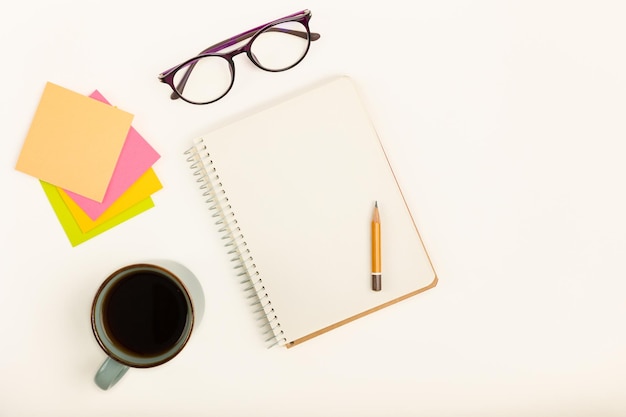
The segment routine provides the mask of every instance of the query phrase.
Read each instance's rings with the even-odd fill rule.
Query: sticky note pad
[[[48,199],[72,246],[76,246],[142,213],[155,206],[150,196],[141,202],[90,230],[86,232],[82,231],[62,199],[58,188],[51,184],[41,181],[40,182]]]
[[[49,82],[46,85],[25,140],[16,165],[16,169],[44,181],[99,202],[103,200],[123,146],[134,115]]]
[[[130,187],[116,200],[95,220],[91,219],[71,197],[63,190],[57,187],[64,202],[77,224],[83,232],[87,232],[91,230],[138,204],[163,187],[152,168],[150,168]]]
[[[85,213],[94,221],[106,212],[110,213],[109,209],[116,201],[119,198],[161,157],[140,134],[131,126],[129,130],[111,179],[103,200],[99,202],[85,197],[69,190],[64,190]],[[89,97],[110,105],[101,93],[96,90]]]

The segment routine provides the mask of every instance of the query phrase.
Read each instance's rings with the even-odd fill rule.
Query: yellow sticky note
[[[133,115],[117,108],[51,83],[47,83],[32,121],[16,165],[16,169],[44,181],[99,202],[103,200],[132,121]]]
[[[76,246],[108,230],[153,207],[154,203],[150,197],[135,205],[129,209],[106,221],[87,232],[82,232],[60,195],[57,187],[44,181],[40,181],[48,199],[54,210],[72,246]]]
[[[162,184],[151,167],[132,185],[106,210],[95,220],[92,220],[84,210],[63,190],[57,187],[61,197],[76,222],[79,226],[82,232],[87,232],[113,218],[149,197],[154,193],[162,188]]]

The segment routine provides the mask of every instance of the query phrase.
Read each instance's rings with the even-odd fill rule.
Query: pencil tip
[[[375,203],[375,207],[378,207],[378,204],[376,200]]]

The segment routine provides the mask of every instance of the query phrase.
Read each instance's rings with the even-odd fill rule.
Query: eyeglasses
[[[173,100],[180,98],[192,104],[208,104],[223,98],[230,90],[234,82],[235,74],[234,57],[244,52],[258,68],[271,72],[285,71],[297,65],[307,54],[311,42],[319,39],[320,35],[309,31],[310,10],[303,10],[260,26],[218,43],[205,49],[196,56],[159,74],[158,79],[172,88],[173,92],[170,97]],[[226,52],[220,52],[227,48],[234,47],[247,39],[251,39],[236,49]]]

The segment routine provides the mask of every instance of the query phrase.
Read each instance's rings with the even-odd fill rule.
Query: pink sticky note
[[[105,211],[137,180],[161,157],[131,125],[112,176],[102,202],[96,201],[64,189],[64,190],[85,212],[92,220],[96,219]],[[90,96],[92,98],[110,105],[110,104],[96,89]]]

